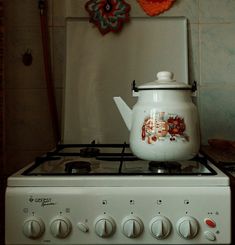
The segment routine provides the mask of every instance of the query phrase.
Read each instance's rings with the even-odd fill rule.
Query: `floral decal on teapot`
[[[142,128],[142,140],[147,142],[149,144],[153,144],[158,141],[163,141],[168,140],[172,142],[175,142],[179,140],[184,141],[189,141],[189,137],[185,132],[186,128],[186,124],[185,123],[184,118],[176,114],[172,114],[163,112],[159,112],[145,118]]]

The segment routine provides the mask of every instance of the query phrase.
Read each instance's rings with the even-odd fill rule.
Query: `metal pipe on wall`
[[[48,5],[46,0],[38,0],[38,5],[40,13],[40,23],[42,39],[43,53],[44,64],[45,76],[47,88],[48,99],[51,118],[54,134],[55,140],[57,144],[60,140],[61,136],[60,135],[60,130],[58,118],[58,114],[56,104],[54,85],[52,75],[51,61],[50,50],[50,46],[48,28],[47,13]]]

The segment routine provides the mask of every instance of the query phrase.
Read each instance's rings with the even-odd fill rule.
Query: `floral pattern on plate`
[[[124,23],[129,21],[129,14],[131,7],[128,3],[125,2],[125,0],[90,0],[86,3],[85,8],[88,12],[90,15],[90,22],[91,22],[97,26],[99,30],[103,35],[109,32],[119,32],[122,28]]]

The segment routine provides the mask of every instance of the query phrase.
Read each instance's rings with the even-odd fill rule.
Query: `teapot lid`
[[[184,83],[183,82],[179,82],[173,79],[174,75],[172,72],[166,71],[161,71],[156,74],[157,79],[155,81],[143,84],[137,87],[135,87],[135,82],[133,85],[133,90],[137,92],[137,91],[142,90],[162,90],[160,89],[165,90],[191,90],[192,88],[192,86]]]

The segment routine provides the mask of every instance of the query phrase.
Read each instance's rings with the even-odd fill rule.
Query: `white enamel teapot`
[[[115,102],[127,127],[130,131],[130,139],[129,141],[132,152],[139,158],[152,161],[165,161],[188,160],[196,156],[199,150],[200,141],[198,112],[192,101],[192,93],[194,86],[173,80],[173,73],[166,71],[162,71],[157,74],[157,80],[137,87],[134,81],[132,87],[133,91],[133,95],[138,97],[138,101],[134,106],[132,110],[128,107],[121,97],[114,97]]]

